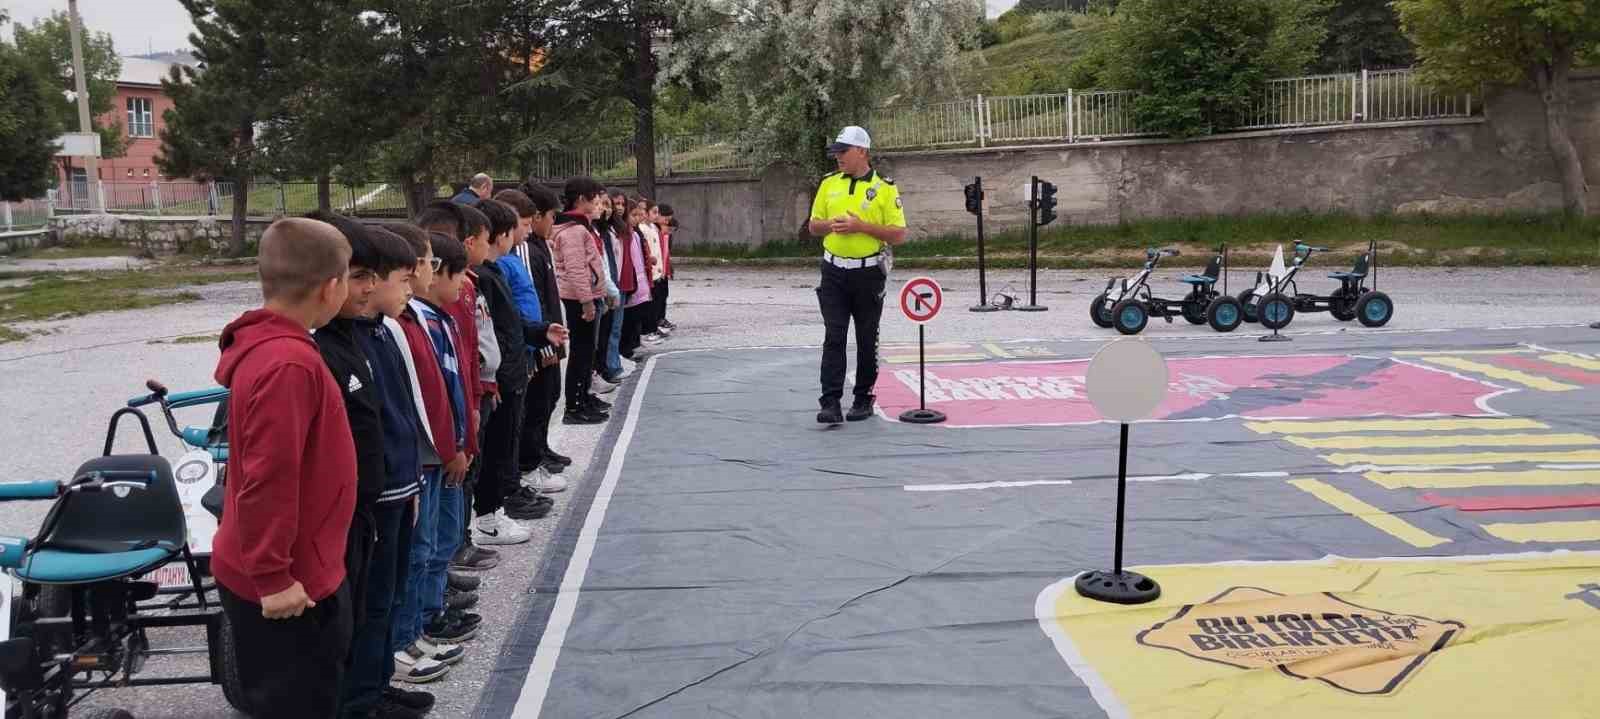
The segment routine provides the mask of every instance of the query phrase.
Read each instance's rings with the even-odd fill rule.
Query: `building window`
[[[147,179],[150,175],[150,172],[148,168],[144,168],[142,172],[142,176]]]
[[[131,178],[134,177],[134,171],[132,168],[128,168],[126,172],[127,177]]]
[[[152,101],[148,98],[132,98],[127,98],[127,113],[128,135],[132,137],[154,137],[154,130]]]

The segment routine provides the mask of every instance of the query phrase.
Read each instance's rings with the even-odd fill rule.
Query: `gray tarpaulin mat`
[[[915,348],[886,348],[878,418],[831,429],[815,424],[817,349],[765,349],[689,352],[659,355],[622,395],[605,446],[616,448],[586,480],[478,710],[488,717],[1099,717],[1431,715],[1506,716],[1484,687],[1524,686],[1522,713],[1582,717],[1600,698],[1578,672],[1581,647],[1600,646],[1600,586],[1600,496],[1600,332],[1561,328],[1437,333],[1358,332],[1301,337],[1289,348],[1228,337],[1159,342],[1173,380],[1158,420],[1133,426],[1126,550],[1128,563],[1164,583],[1162,600],[1140,607],[1105,606],[1076,597],[1069,580],[1081,571],[1111,566],[1117,427],[1096,422],[1080,391],[1084,364],[1099,342],[944,344],[929,351],[930,403],[952,417],[946,426],[912,426],[890,419],[917,402]]]

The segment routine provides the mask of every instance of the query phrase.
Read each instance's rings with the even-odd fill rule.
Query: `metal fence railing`
[[[8,232],[34,230],[47,226],[50,218],[54,215],[54,191],[50,191],[50,197],[12,202],[0,202],[0,232]]]
[[[956,145],[982,146],[1051,141],[1071,143],[1159,134],[1138,126],[1133,106],[1138,94],[1132,91],[1068,91],[1062,94],[975,98],[942,104],[888,107],[873,112],[868,128],[878,149],[932,148]],[[1435,92],[1418,83],[1412,69],[1274,79],[1267,82],[1244,117],[1237,118],[1227,130],[1246,130],[1465,117],[1473,115],[1472,95],[1448,95]],[[953,120],[970,117],[965,124]]]
[[[751,157],[729,138],[706,135],[681,135],[658,138],[655,153],[656,173],[661,176],[689,173],[719,172],[749,170],[752,166]],[[635,178],[638,169],[637,146],[633,143],[611,145],[593,145],[573,150],[545,150],[534,157],[531,174],[534,179],[556,180],[578,175],[587,175],[603,181]]]
[[[213,182],[182,181],[174,182],[101,182],[94,192],[98,192],[99,202],[94,202],[88,182],[68,182],[50,194],[53,212],[87,212],[98,206],[113,214],[164,216],[192,216],[231,215],[236,197],[235,183],[220,180]],[[298,215],[318,209],[317,186],[315,182],[283,182],[267,179],[254,181],[250,184],[247,211],[251,216]],[[330,188],[330,207],[335,211],[352,214],[404,214],[407,210],[404,192],[400,183],[367,183],[348,185],[335,183]]]

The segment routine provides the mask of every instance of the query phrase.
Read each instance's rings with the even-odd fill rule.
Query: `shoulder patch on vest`
[[[879,175],[880,179],[885,183],[892,186],[896,183],[890,178],[886,176]]]

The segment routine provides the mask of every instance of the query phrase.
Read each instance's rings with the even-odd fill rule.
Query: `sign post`
[[[942,290],[931,277],[916,277],[907,281],[900,292],[900,304],[902,311],[908,319],[918,325],[919,355],[919,408],[904,411],[899,417],[900,421],[917,424],[931,424],[945,421],[947,417],[944,413],[926,408],[925,377],[925,324],[938,315],[942,305]]]
[[[1123,545],[1129,423],[1149,416],[1164,400],[1168,385],[1168,372],[1164,358],[1144,341],[1130,338],[1115,341],[1102,348],[1089,364],[1085,380],[1088,399],[1103,417],[1120,422],[1120,436],[1114,554],[1114,566],[1111,572],[1096,570],[1080,574],[1075,581],[1076,592],[1087,598],[1121,604],[1139,604],[1152,601],[1160,597],[1160,587],[1154,580],[1123,569]]]

